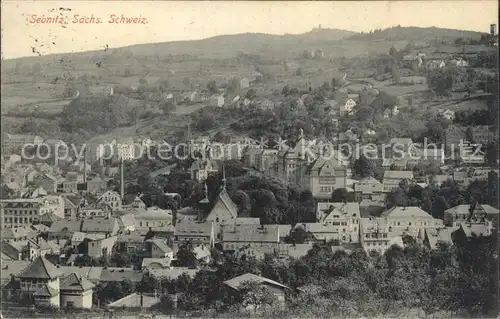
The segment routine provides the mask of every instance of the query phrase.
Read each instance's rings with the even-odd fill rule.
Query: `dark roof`
[[[100,281],[105,282],[111,282],[113,281],[120,282],[127,279],[133,282],[139,282],[142,280],[143,274],[141,271],[134,270],[130,268],[112,268],[108,267],[108,268],[102,270],[101,274]]]
[[[96,232],[94,231],[103,232],[111,232],[109,233],[116,231],[118,227],[118,223],[116,218],[112,218],[108,219],[85,219],[82,224],[81,231],[84,232]]]
[[[48,279],[53,279],[59,277],[61,274],[60,270],[43,256],[40,256],[35,259],[27,268],[18,275],[19,278],[27,278]]]
[[[76,207],[78,207],[80,205],[82,198],[81,196],[75,195],[65,195],[62,197],[68,200],[68,201]]]
[[[53,223],[50,228],[49,232],[70,231],[77,232],[75,231],[80,231],[81,227],[81,221],[72,220],[70,221],[66,220],[62,219],[64,220],[59,220]]]
[[[86,279],[82,277],[78,277],[76,273],[71,273],[61,281],[60,288],[60,290],[75,291],[79,291],[83,292],[93,288],[95,286],[91,282]]]

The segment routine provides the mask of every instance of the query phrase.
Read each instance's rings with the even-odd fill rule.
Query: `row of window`
[[[365,238],[386,238],[388,237],[387,233],[366,233],[365,236]]]
[[[32,215],[37,214],[37,211],[35,210],[11,210],[6,212],[7,214],[16,215]]]
[[[386,246],[388,243],[388,241],[383,241],[381,242],[367,242],[366,245],[369,246]]]
[[[38,220],[38,218],[24,217],[5,217],[4,219],[4,223],[30,223],[34,222]]]
[[[333,186],[321,186],[320,188],[320,192],[333,192],[334,188]]]

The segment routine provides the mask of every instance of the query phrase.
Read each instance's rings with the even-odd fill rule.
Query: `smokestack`
[[[86,148],[84,148],[84,159],[83,163],[84,161],[83,172],[83,182],[86,183],[87,181],[87,170],[86,165],[87,161],[86,158],[87,160],[86,153]]]
[[[124,171],[123,158],[121,158],[120,161],[120,193],[122,204],[124,200]]]
[[[140,299],[140,307],[142,308],[144,305],[143,295],[141,292]]]

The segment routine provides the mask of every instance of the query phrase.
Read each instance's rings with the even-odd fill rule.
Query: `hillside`
[[[449,41],[453,41],[458,38],[471,39],[479,39],[482,33],[478,32],[449,29],[439,28],[433,27],[429,28],[409,27],[404,27],[398,26],[380,30],[381,29],[368,33],[361,33],[352,35],[347,39],[352,40],[360,40],[371,41],[375,40],[396,41],[404,40],[411,41],[416,41],[429,42],[434,40]]]
[[[187,55],[200,58],[233,58],[240,52],[249,53],[258,53],[280,55],[289,52],[299,52],[305,49],[317,49],[319,45],[325,45],[352,36],[356,32],[334,29],[316,29],[306,33],[294,35],[290,34],[280,35],[257,33],[249,33],[230,35],[222,35],[200,40],[181,41],[141,44],[107,50],[101,50],[62,54],[58,54],[35,57],[27,57],[16,59],[8,59],[3,61],[3,67],[7,69],[13,68],[18,60],[27,64],[51,62],[69,57],[74,60],[88,61],[89,58],[127,54],[132,54],[138,56],[165,57],[179,55]]]

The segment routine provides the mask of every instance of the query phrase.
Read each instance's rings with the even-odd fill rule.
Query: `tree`
[[[445,198],[442,196],[437,196],[432,204],[432,216],[435,218],[439,219],[443,219],[444,217],[444,213],[449,207],[448,203],[447,203]]]
[[[185,87],[189,87],[191,82],[190,83],[190,79],[186,77],[187,78],[184,78],[182,82]]]
[[[139,85],[144,87],[148,85],[148,81],[144,78],[140,78],[142,79],[139,79]]]
[[[207,89],[211,94],[215,94],[219,92],[218,91],[217,84],[215,80],[211,80],[213,81],[209,81],[207,85]]]
[[[185,241],[185,242],[181,244],[178,248],[178,250],[176,256],[180,266],[194,268],[197,266],[197,262],[196,255],[195,255],[191,241]]]
[[[168,100],[166,101],[161,103],[160,108],[161,109],[162,109],[165,115],[168,115],[176,111],[176,107],[173,101],[172,100]]]
[[[398,84],[400,81],[400,73],[396,66],[394,64],[392,67],[392,79],[394,83]]]
[[[11,196],[15,194],[16,193],[5,184],[3,182],[0,186],[0,198],[3,199],[7,199],[11,197]]]
[[[246,98],[250,100],[253,100],[256,96],[256,90],[252,88],[250,89],[249,89],[245,95],[245,99]]]
[[[392,47],[389,50],[389,55],[394,57],[397,56],[397,52],[398,53],[396,48],[394,46],[390,46]]]
[[[258,282],[252,281],[242,282],[239,286],[239,290],[241,294],[241,302],[244,307],[252,307],[255,313],[259,309],[263,307],[271,307],[275,304],[276,300],[273,294],[269,291],[267,287],[263,285]]]
[[[331,200],[334,202],[350,202],[354,201],[354,194],[351,192],[347,192],[349,191],[345,188],[336,188],[332,193],[332,195]]]
[[[355,176],[363,178],[370,177],[375,177],[375,164],[370,160],[363,154],[361,154],[358,159],[355,160],[353,164],[353,169],[352,169]]]

